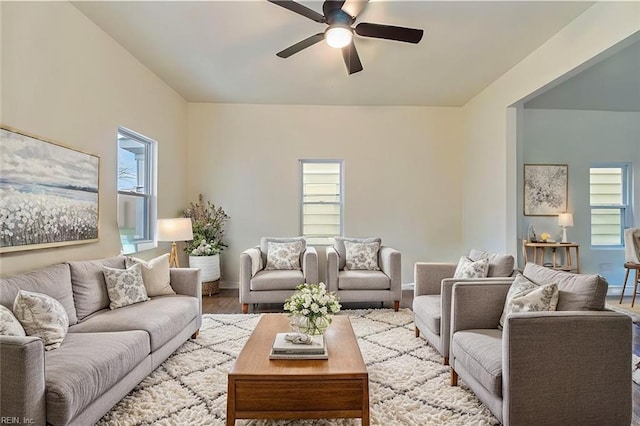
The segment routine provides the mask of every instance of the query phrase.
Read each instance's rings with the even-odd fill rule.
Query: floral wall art
[[[533,216],[548,216],[557,215],[567,211],[568,165],[548,165],[524,164],[524,215]]]
[[[62,146],[3,126],[0,130],[0,253],[98,241],[98,193],[99,157]]]

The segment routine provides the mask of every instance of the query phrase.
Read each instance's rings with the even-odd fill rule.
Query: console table
[[[579,244],[575,243],[553,243],[533,242],[523,241],[523,257],[525,265],[531,258],[531,262],[544,265],[547,251],[551,251],[551,268],[571,272],[579,273]],[[566,264],[559,264],[558,261],[557,254],[558,250],[564,250],[564,257],[566,261]],[[575,257],[572,256],[572,248],[575,252]],[[529,252],[531,252],[531,256],[529,256]],[[575,265],[573,262],[575,259]]]

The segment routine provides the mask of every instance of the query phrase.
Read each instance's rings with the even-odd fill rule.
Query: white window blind
[[[339,160],[300,160],[301,198],[301,234],[306,237],[308,245],[327,245],[333,243],[333,237],[342,235],[343,223],[343,162]]]
[[[591,227],[591,246],[619,247],[623,245],[623,231],[628,225],[628,219],[630,212],[628,196],[629,186],[629,165],[624,164],[620,165],[598,165],[590,168],[590,187]]]

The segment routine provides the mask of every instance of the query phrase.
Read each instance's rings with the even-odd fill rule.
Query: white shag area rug
[[[415,338],[412,312],[408,308],[395,312],[390,309],[345,310],[340,314],[349,315],[369,372],[371,424],[379,425],[499,425],[498,421],[462,382],[456,387],[450,387],[449,367],[442,365],[442,357],[421,338]],[[99,421],[98,425],[224,425],[226,414],[227,373],[259,320],[259,314],[204,314],[199,338],[188,341],[144,380]],[[360,425],[360,419],[315,420],[237,420],[236,425],[319,425]]]

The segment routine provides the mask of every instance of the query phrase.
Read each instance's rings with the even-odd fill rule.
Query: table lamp
[[[176,241],[189,241],[193,239],[192,223],[190,218],[172,218],[168,219],[158,219],[157,224],[157,241],[170,241],[172,242],[169,260],[170,267],[179,267],[179,263],[177,253],[177,248]]]
[[[573,227],[574,223],[573,222],[573,215],[570,213],[561,213],[558,217],[558,225],[562,227],[563,231],[562,236],[562,243],[568,243],[567,239],[566,228],[569,227]]]

